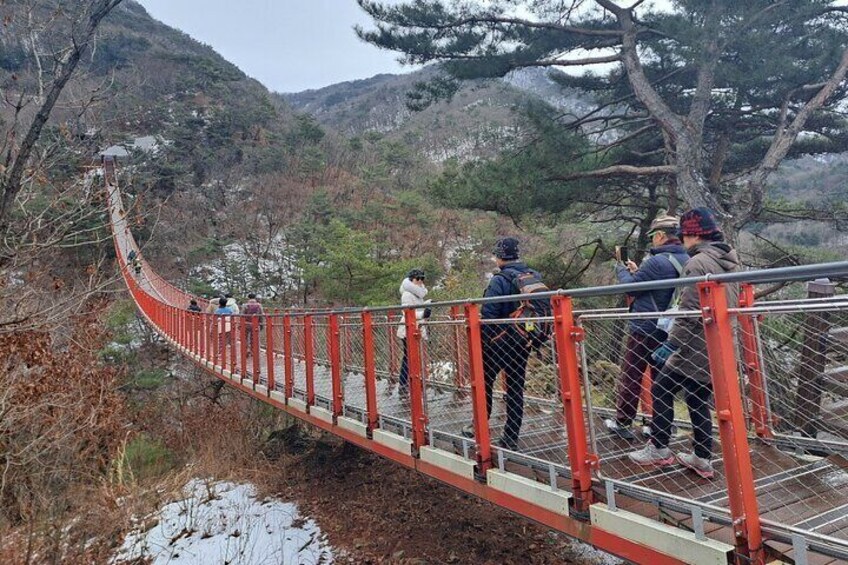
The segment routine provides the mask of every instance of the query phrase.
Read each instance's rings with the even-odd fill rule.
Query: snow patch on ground
[[[140,559],[149,559],[153,565],[165,565],[220,563],[249,565],[274,564],[329,564],[333,562],[333,552],[315,522],[301,517],[295,505],[269,499],[257,501],[255,488],[249,484],[237,484],[230,482],[212,482],[196,479],[188,483],[184,489],[184,499],[168,504],[153,515],[139,520],[140,524],[156,523],[147,530],[141,527],[128,535],[112,561],[113,564]]]

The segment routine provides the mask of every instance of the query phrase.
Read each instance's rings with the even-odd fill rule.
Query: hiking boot
[[[605,427],[609,433],[617,436],[622,439],[629,441],[633,441],[636,440],[636,436],[630,428],[629,426],[623,426],[613,419],[607,419],[603,421]]]
[[[709,459],[699,457],[692,453],[679,453],[676,457],[679,463],[685,467],[693,471],[704,479],[712,479],[714,476],[714,472],[712,464]]]
[[[494,444],[498,447],[506,450],[513,451],[518,451],[517,440],[502,437]]]
[[[630,453],[629,458],[634,462],[640,465],[649,466],[668,466],[673,464],[675,460],[674,453],[668,448],[658,448],[654,446],[652,442],[648,442],[645,447],[640,450]]]

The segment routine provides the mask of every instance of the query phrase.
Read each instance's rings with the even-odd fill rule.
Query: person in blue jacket
[[[658,348],[667,337],[666,332],[657,327],[657,318],[630,319],[626,350],[617,390],[615,418],[605,420],[605,426],[611,433],[630,441],[637,439],[631,428],[636,415],[645,369],[650,366],[653,378],[657,370],[649,362],[652,352]],[[625,263],[618,261],[616,267],[617,280],[623,284],[679,278],[688,259],[688,253],[679,238],[679,221],[675,216],[661,215],[652,222],[648,232],[652,245],[648,256],[639,267],[632,260]],[[675,289],[670,288],[629,293],[631,298],[630,313],[663,312],[669,308]]]
[[[482,343],[487,409],[487,415],[491,415],[495,382],[502,370],[505,374],[506,384],[506,422],[497,446],[514,451],[518,449],[518,440],[523,418],[526,367],[531,350],[526,339],[519,336],[514,323],[482,325]],[[521,274],[532,273],[539,275],[520,260],[518,239],[505,237],[498,240],[493,252],[498,269],[492,277],[484,293],[485,298],[520,294],[514,278]],[[506,319],[521,306],[518,300],[483,304],[480,317],[484,320],[501,320]],[[473,427],[466,427],[463,433],[466,437],[474,437]]]

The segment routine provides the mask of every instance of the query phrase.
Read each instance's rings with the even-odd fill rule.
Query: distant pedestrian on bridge
[[[227,300],[227,306],[231,309],[233,314],[240,314],[240,309],[236,301],[231,292],[228,292],[224,295]]]
[[[653,419],[651,439],[643,449],[630,454],[630,459],[641,465],[667,466],[674,463],[675,455],[669,447],[674,411],[674,397],[683,389],[694,433],[694,453],[677,453],[677,461],[704,478],[712,478],[714,474],[712,463],[712,421],[710,411],[712,387],[703,323],[700,317],[682,317],[675,320],[668,338],[651,356],[661,369],[652,386]],[[712,212],[705,208],[697,208],[684,213],[680,222],[683,241],[690,257],[684,268],[682,277],[694,277],[737,271],[740,263],[737,253],[725,241]],[[681,291],[681,310],[700,310],[700,304],[697,287],[688,285]],[[737,304],[738,286],[728,285],[728,300],[731,307]]]
[[[137,277],[140,277],[142,273],[143,267],[141,261],[137,255],[132,261],[132,266],[135,273]]]
[[[425,299],[429,291],[425,285],[426,276],[424,271],[420,269],[412,269],[402,281],[399,291],[401,295],[401,305],[406,306],[425,306],[429,301]],[[405,322],[402,317],[395,335],[401,340],[403,355],[400,367],[398,391],[400,395],[408,395],[409,391],[407,341],[407,331]],[[416,323],[430,317],[430,308],[415,308]],[[422,339],[426,339],[426,328],[421,328]]]
[[[256,331],[261,331],[264,313],[262,305],[258,301],[255,293],[248,293],[248,300],[244,305],[241,312],[243,316],[247,316],[246,346],[248,356],[252,355],[252,347],[254,330],[253,317],[257,316],[259,317],[255,327]],[[258,334],[257,341],[258,343]]]
[[[605,427],[612,433],[626,440],[637,439],[631,428],[636,415],[645,371],[650,367],[652,381],[656,376],[656,369],[650,361],[651,355],[668,337],[666,332],[657,326],[658,318],[630,319],[628,340],[616,397],[616,417],[605,420]],[[652,245],[647,258],[638,266],[632,261],[622,262],[621,257],[617,257],[616,274],[619,282],[623,284],[675,279],[680,276],[688,259],[687,251],[679,239],[679,224],[677,216],[661,215],[652,222],[648,232]],[[629,293],[631,300],[629,311],[635,313],[662,312],[669,308],[674,294],[674,288],[661,289]]]
[[[197,313],[201,313],[202,311],[196,299],[191,299],[189,305],[187,309],[190,312]]]
[[[232,321],[233,310],[228,306],[226,297],[222,297],[218,299],[218,307],[214,313],[218,318],[217,320],[218,338],[218,358],[220,359],[225,347],[231,343]]]

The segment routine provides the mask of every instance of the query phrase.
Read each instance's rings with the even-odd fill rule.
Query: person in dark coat
[[[498,446],[515,451],[518,447],[518,440],[523,418],[526,369],[530,350],[527,340],[519,335],[514,324],[482,324],[482,343],[487,409],[487,415],[491,415],[495,382],[502,370],[505,374],[506,384],[506,422]],[[515,280],[518,275],[528,273],[539,274],[520,260],[519,241],[511,237],[505,237],[497,241],[493,254],[499,268],[492,277],[484,293],[484,297],[495,297],[515,295],[519,293]],[[520,306],[519,301],[484,303],[480,316],[484,320],[508,319]],[[463,433],[466,437],[473,437],[473,427],[466,427]]]
[[[657,326],[657,318],[630,319],[628,337],[621,375],[618,383],[615,418],[604,420],[605,427],[612,433],[626,440],[637,439],[631,428],[636,416],[644,372],[649,365],[650,357],[666,338],[667,334]],[[653,221],[648,232],[652,245],[647,258],[638,267],[632,260],[625,264],[619,261],[615,268],[618,281],[623,284],[675,279],[679,277],[688,259],[686,249],[678,238],[678,218],[662,214]],[[662,312],[669,308],[674,294],[673,288],[648,291],[639,291],[627,294],[632,299],[629,310],[636,313]],[[655,368],[650,364],[652,381],[656,376]]]
[[[704,478],[712,478],[714,473],[711,461],[712,453],[712,421],[710,410],[712,384],[702,319],[698,317],[682,317],[676,320],[667,339],[651,356],[661,369],[652,386],[652,399],[653,411],[651,439],[643,449],[630,454],[630,459],[641,465],[664,466],[673,464],[675,460]],[[696,208],[685,213],[681,218],[681,232],[684,244],[690,256],[682,276],[695,277],[733,272],[739,269],[740,262],[737,253],[725,241],[712,212],[705,208]],[[681,389],[684,393],[693,429],[693,452],[675,454],[668,448],[674,415],[674,398]],[[681,293],[681,310],[700,310],[700,302],[696,286],[686,286]],[[738,285],[731,284],[727,286],[728,305],[735,308],[738,296]]]
[[[196,299],[191,299],[189,305],[187,309],[190,312],[200,313],[202,310],[198,304]]]

